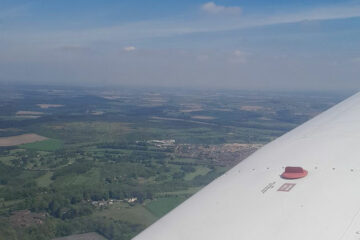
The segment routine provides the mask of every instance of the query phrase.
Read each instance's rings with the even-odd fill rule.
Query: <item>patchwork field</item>
[[[100,90],[92,89],[53,89],[41,88],[20,90],[13,95],[22,97],[6,98],[0,102],[0,240],[31,240],[48,239],[65,240],[88,239],[129,240],[144,229],[261,147],[342,99],[337,95],[263,93],[230,91],[191,91],[115,89]],[[0,97],[8,91],[0,89]]]
[[[22,135],[7,137],[0,137],[0,147],[17,146],[23,144],[31,143],[36,142],[42,141],[47,139],[48,138],[35,134],[22,134]]]

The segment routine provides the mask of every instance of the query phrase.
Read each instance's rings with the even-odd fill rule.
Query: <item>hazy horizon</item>
[[[309,0],[285,2],[280,0],[270,1],[236,1],[232,0],[220,1],[159,1],[153,2],[144,0],[126,1],[88,1],[80,0],[75,2],[32,0],[2,0],[0,4],[0,84],[43,84],[53,86],[111,86],[188,88],[289,91],[354,91],[360,88],[360,44],[360,1],[323,0],[314,2]]]

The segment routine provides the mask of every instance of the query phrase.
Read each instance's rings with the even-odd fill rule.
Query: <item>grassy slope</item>
[[[53,176],[53,172],[47,172],[47,173],[36,179],[36,183],[37,183],[39,187],[47,187],[53,182],[51,178]]]
[[[145,207],[153,214],[157,217],[159,218],[163,216],[173,209],[185,200],[186,200],[186,197],[182,196],[172,196],[174,197],[161,198],[154,200],[147,204],[146,205]]]
[[[94,214],[97,216],[104,216],[112,219],[115,220],[125,221],[131,223],[142,224],[146,226],[148,226],[157,220],[157,217],[146,209],[146,208],[141,205],[138,204],[134,206],[130,206],[126,203],[120,202],[116,202],[111,206],[107,209],[105,209]]]
[[[194,172],[189,173],[185,175],[184,179],[188,181],[192,180],[197,176],[201,175],[202,176],[207,174],[210,170],[208,167],[201,166],[197,166],[196,169],[196,171]]]

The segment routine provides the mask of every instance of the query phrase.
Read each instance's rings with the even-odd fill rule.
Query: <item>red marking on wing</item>
[[[287,167],[286,166],[285,171],[281,176],[282,178],[287,179],[297,179],[302,178],[307,176],[308,173],[309,172],[300,167]]]

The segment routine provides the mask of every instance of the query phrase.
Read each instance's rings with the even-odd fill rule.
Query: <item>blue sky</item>
[[[359,89],[360,83],[360,1],[319,0],[315,1],[255,0],[224,1],[126,0],[119,1],[111,0],[104,1],[96,0],[0,0],[0,82],[8,82],[87,85],[181,86],[190,87],[289,90],[341,90]]]

